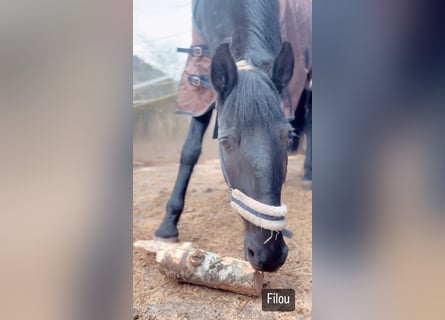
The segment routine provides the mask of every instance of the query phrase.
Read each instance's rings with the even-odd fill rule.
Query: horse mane
[[[273,62],[281,47],[281,34],[279,18],[279,4],[277,0],[243,0],[244,7],[245,19],[243,23],[246,29],[245,39],[246,43],[245,52],[245,59],[250,63],[268,72]]]

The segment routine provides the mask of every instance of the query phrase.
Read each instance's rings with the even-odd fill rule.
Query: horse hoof
[[[156,236],[155,235],[154,239],[157,240],[169,243],[174,243],[178,242],[178,237],[173,237],[163,238]]]

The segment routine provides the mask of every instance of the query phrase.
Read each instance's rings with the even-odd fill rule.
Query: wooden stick
[[[153,240],[143,241],[139,240],[134,243],[134,246],[150,252],[157,252],[156,257],[160,272],[166,276],[183,282],[200,285],[252,296],[258,296],[261,292],[263,285],[263,273],[254,270],[247,261],[226,257],[201,249],[195,247],[192,243],[188,242],[177,244],[166,243],[158,240]]]

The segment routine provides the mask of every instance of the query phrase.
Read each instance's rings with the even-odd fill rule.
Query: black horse
[[[291,79],[294,66],[294,53],[291,45],[281,40],[278,1],[270,0],[195,0],[193,17],[213,54],[211,65],[211,83],[217,94],[216,102],[219,146],[222,165],[225,178],[232,191],[232,204],[240,213],[245,223],[245,257],[256,270],[273,272],[277,270],[285,263],[288,253],[288,248],[283,238],[285,207],[281,202],[281,191],[286,176],[287,160],[287,147],[291,130],[282,108],[281,93]],[[201,116],[192,118],[188,134],[181,153],[179,172],[171,197],[166,207],[166,214],[162,223],[154,235],[166,240],[177,240],[178,234],[177,224],[184,207],[184,200],[189,180],[200,155],[203,136],[208,126],[212,111],[210,110]]]

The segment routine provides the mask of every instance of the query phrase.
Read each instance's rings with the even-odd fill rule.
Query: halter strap
[[[236,64],[238,71],[243,70],[254,70],[257,68],[253,65],[248,63],[246,59],[245,61],[244,59],[237,62],[236,63]]]
[[[231,193],[231,205],[244,219],[257,226],[271,231],[282,232],[284,236],[292,237],[292,233],[289,230],[285,229],[286,221],[285,217],[288,211],[286,205],[276,206],[267,205],[257,201],[249,197],[237,189],[233,189]]]

